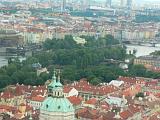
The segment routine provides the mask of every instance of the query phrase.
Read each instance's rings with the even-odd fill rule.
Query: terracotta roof
[[[78,119],[79,117],[85,119],[98,120],[103,120],[102,117],[97,110],[90,110],[85,108],[81,110],[79,110],[81,111],[77,113]]]
[[[130,105],[127,110],[124,111],[120,113],[120,117],[121,116],[123,120],[125,120],[131,117],[136,113],[140,112],[140,108],[139,107],[134,105]]]
[[[99,101],[95,98],[93,98],[89,99],[89,100],[84,103],[86,104],[90,104],[94,105]]]
[[[83,99],[81,97],[71,96],[72,97],[68,97],[68,100],[74,105],[80,105]]]
[[[32,101],[43,102],[45,98],[45,97],[38,95],[36,96],[31,98]]]
[[[133,114],[128,110],[126,110],[122,112],[121,111],[120,115],[123,120],[127,120],[128,118],[133,116]]]
[[[103,120],[118,120],[114,118],[115,114],[116,113],[110,111],[106,113],[103,113]]]
[[[134,96],[141,91],[141,86],[139,85],[134,85],[130,86],[130,87],[125,89],[124,91],[123,89],[123,95],[128,96]]]
[[[11,112],[17,109],[16,108],[16,107],[9,106],[5,105],[0,105],[0,110],[8,111]]]
[[[64,87],[63,90],[64,93],[68,93],[74,88],[72,87]]]
[[[154,80],[146,82],[146,86],[157,86],[158,84],[158,80]]]
[[[1,94],[1,98],[8,99],[14,98],[14,96],[11,92],[7,91],[6,91],[2,93]]]
[[[24,95],[24,91],[23,88],[18,85],[17,84],[15,91],[15,95],[18,96]]]
[[[128,77],[119,76],[118,80],[124,81],[125,83],[132,84],[136,84],[136,78]]]
[[[114,92],[119,90],[120,89],[115,86],[111,85],[98,86],[94,86],[90,84],[85,80],[87,79],[82,79],[78,82],[76,82],[70,85],[68,85],[64,86],[69,88],[68,89],[73,87],[80,92],[90,93],[94,95],[106,95],[106,94]]]

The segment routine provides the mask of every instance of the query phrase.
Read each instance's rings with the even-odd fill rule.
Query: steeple
[[[60,73],[61,75],[60,70],[59,68],[58,77],[58,81],[56,81],[60,83]]]
[[[55,69],[52,77],[52,82],[56,82],[56,72]]]
[[[30,115],[29,120],[33,120],[32,117],[32,115]]]
[[[56,77],[56,73],[54,69],[54,74],[53,74],[51,82],[48,86],[48,97],[51,97],[49,96],[54,97],[63,97],[63,86],[60,81],[60,71],[59,69],[58,78]]]

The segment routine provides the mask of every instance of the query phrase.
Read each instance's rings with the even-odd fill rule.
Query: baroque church
[[[64,97],[63,88],[63,86],[60,81],[60,72],[57,79],[56,74],[54,70],[54,75],[53,75],[51,83],[48,86],[48,95],[45,100],[44,100],[40,109],[40,114],[39,119],[42,120],[73,120],[75,119],[74,115],[75,117],[75,111],[73,107],[73,106],[68,99]]]

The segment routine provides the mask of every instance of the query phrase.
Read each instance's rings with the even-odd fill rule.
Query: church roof
[[[59,75],[57,80],[56,78],[55,71],[54,74],[52,78],[52,82],[48,85],[49,89],[50,92],[50,88],[51,89],[51,93],[49,92],[49,96],[44,100],[40,109],[40,111],[45,112],[45,111],[48,112],[64,112],[62,113],[70,112],[74,112],[74,110],[73,106],[68,99],[64,97],[63,92],[63,86],[60,81],[60,77]]]
[[[47,86],[50,87],[51,87],[55,89],[56,88],[62,88],[63,86],[60,81],[60,79],[59,77],[57,81],[56,78],[55,73],[54,71],[54,75],[53,75],[51,83]]]
[[[72,105],[68,99],[66,98],[57,98],[49,97],[45,99],[42,105],[41,110],[41,111],[56,112],[74,112],[74,109]]]

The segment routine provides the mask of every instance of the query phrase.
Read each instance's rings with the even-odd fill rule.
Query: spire
[[[61,73],[59,68],[58,77],[58,81],[56,82],[60,82],[60,75]]]
[[[29,120],[33,120],[32,117],[32,115],[30,115]]]
[[[56,74],[55,69],[52,77],[52,81],[56,82]]]

